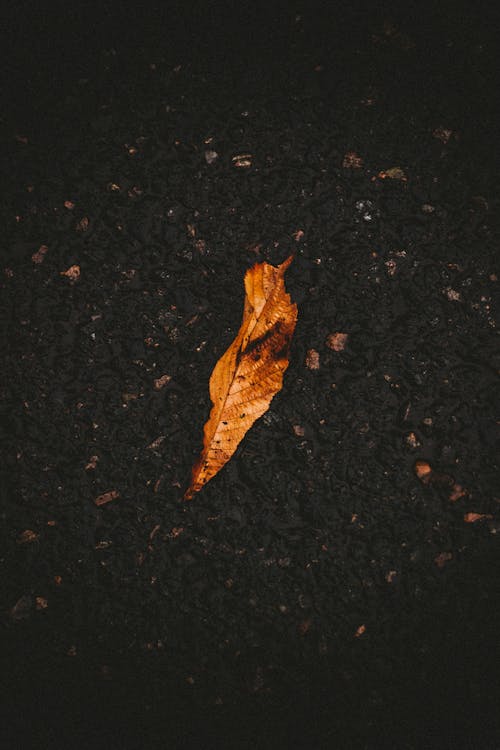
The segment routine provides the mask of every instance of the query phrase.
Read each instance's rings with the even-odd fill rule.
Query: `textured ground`
[[[478,12],[399,15],[381,11],[363,15],[356,6],[337,15],[294,7],[262,22],[250,9],[205,15],[199,3],[180,16],[144,18],[137,9],[118,27],[111,11],[103,10],[100,24],[71,8],[47,18],[30,15],[13,15],[1,130],[5,168],[1,178],[2,445],[2,624],[9,695],[5,747],[101,746],[124,748],[189,746],[189,737],[203,747],[228,747],[498,748],[497,688],[499,487],[498,482],[498,176],[493,159],[497,102],[494,71],[495,26]],[[181,502],[209,410],[208,379],[241,324],[244,271],[258,259],[278,263],[295,252],[286,283],[300,313],[284,387],[224,470],[190,503]],[[333,332],[348,334],[343,351],[331,350],[326,341]],[[434,473],[418,479],[416,461],[427,462]],[[309,368],[311,348],[319,354],[319,369]],[[64,274],[77,265],[77,279]]]

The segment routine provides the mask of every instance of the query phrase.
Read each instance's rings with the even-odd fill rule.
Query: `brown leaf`
[[[266,412],[274,395],[282,388],[283,375],[289,363],[288,357],[290,344],[297,320],[297,308],[285,290],[284,275],[294,256],[290,257],[277,267],[264,263],[258,263],[248,270],[245,276],[245,298],[242,324],[235,339],[216,365],[210,379],[210,395],[213,405],[209,418],[204,427],[203,451],[193,468],[191,482],[183,499],[191,499],[229,460],[246,433],[258,418]]]

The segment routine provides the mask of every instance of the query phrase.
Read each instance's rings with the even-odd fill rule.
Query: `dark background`
[[[497,54],[498,18],[490,5],[333,3],[316,4],[102,3],[97,13],[88,5],[20,2],[4,14],[1,140],[2,489],[1,493],[3,747],[156,747],[499,748],[498,674],[498,287]],[[297,254],[285,280],[300,313],[284,387],[220,474],[190,504],[181,501],[209,411],[209,374],[240,326],[244,271],[257,260],[279,263],[292,252]],[[335,330],[349,334],[345,351],[333,352],[324,342]],[[415,461],[429,461],[434,473],[427,484],[415,475]],[[320,355],[320,370],[308,370],[305,353],[313,347]],[[377,176],[393,166],[404,170],[405,181]],[[120,497],[98,508],[94,499],[113,489]],[[250,169],[233,166],[237,154],[252,154]],[[77,282],[60,274],[74,264],[81,268]],[[345,165],[348,151],[363,159],[359,169]],[[153,381],[166,373],[172,379],[159,391]],[[40,264],[31,259],[43,244],[47,249]],[[208,165],[205,150],[215,149],[219,157]],[[456,484],[465,491],[451,501]]]

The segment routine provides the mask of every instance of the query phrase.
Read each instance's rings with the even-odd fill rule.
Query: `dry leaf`
[[[193,467],[191,483],[183,499],[191,499],[229,460],[246,433],[256,420],[266,412],[274,395],[282,388],[283,375],[289,363],[288,357],[290,344],[297,320],[297,308],[285,291],[284,274],[294,257],[290,257],[277,267],[264,263],[256,263],[245,275],[245,298],[242,324],[234,341],[217,363],[210,378],[210,395],[213,406],[204,430],[203,450],[200,457]]]

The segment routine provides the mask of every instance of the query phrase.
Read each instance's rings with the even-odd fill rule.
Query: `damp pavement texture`
[[[261,24],[248,8],[237,17],[205,16],[195,4],[181,21],[135,14],[120,28],[107,13],[95,24],[71,12],[13,27],[1,125],[4,166],[1,177],[2,451],[1,549],[3,682],[8,691],[3,747],[107,747],[112,748],[199,747],[498,748],[499,508],[498,461],[498,294],[499,202],[494,133],[497,102],[494,69],[495,28],[475,9],[465,18],[448,10],[405,16],[343,8],[341,18],[295,6]],[[208,377],[241,325],[244,273],[255,261],[279,262],[295,252],[285,283],[300,312],[282,389],[224,469],[191,502],[182,501],[209,410]]]

